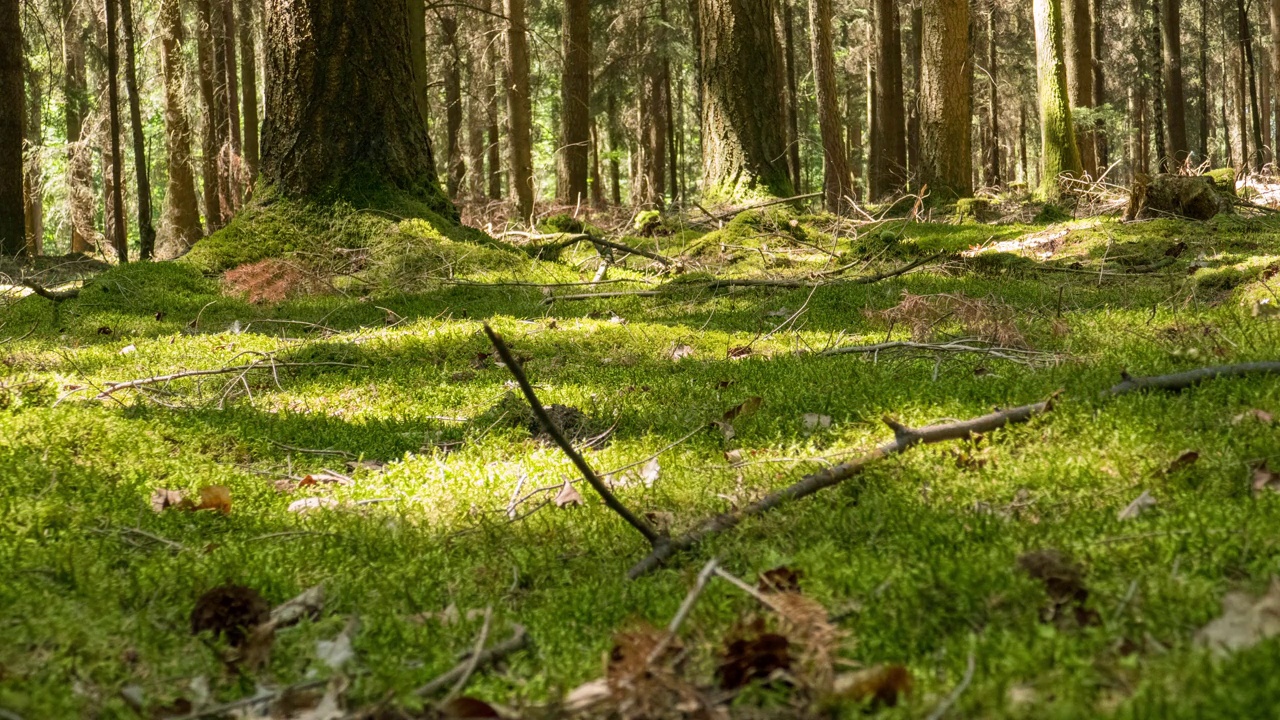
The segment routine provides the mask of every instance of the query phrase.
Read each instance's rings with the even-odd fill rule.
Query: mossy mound
[[[576,234],[586,232],[587,226],[583,221],[565,213],[561,213],[547,218],[538,224],[539,231],[543,233],[559,233]]]
[[[1237,195],[1236,179],[1236,174],[1233,168],[1220,168],[1211,170],[1205,174],[1214,184],[1217,190],[1235,196]]]

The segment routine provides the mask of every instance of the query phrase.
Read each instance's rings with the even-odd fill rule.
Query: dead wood
[[[946,352],[982,354],[1026,365],[1031,365],[1052,361],[1054,355],[1036,351],[1010,347],[1004,347],[967,339],[963,339],[944,343],[924,343],[904,341],[893,341],[867,345],[832,348],[818,353],[821,356],[834,356],[850,354],[869,354],[878,355],[883,352],[888,353],[901,350],[913,350],[927,353],[932,352]]]
[[[1122,372],[1122,381],[1103,392],[1103,396],[1115,396],[1137,391],[1152,390],[1178,391],[1203,381],[1224,377],[1237,377],[1253,374],[1280,373],[1280,362],[1272,361],[1256,362],[1203,368],[1168,375],[1132,378],[1127,372]]]
[[[19,281],[20,285],[29,289],[36,295],[54,302],[60,302],[77,298],[80,294],[80,288],[75,288],[59,291],[50,290],[39,284],[32,281],[25,281]]]
[[[792,485],[777,491],[739,510],[722,514],[709,519],[683,536],[672,539],[654,548],[653,552],[630,569],[628,576],[633,579],[653,570],[677,553],[695,546],[708,536],[733,528],[746,518],[762,514],[788,502],[806,497],[858,475],[870,464],[920,444],[930,444],[969,437],[975,434],[993,431],[1009,424],[1022,423],[1051,409],[1053,400],[999,411],[972,419],[911,429],[888,417],[883,420],[894,432],[894,438],[856,459],[806,476]]]
[[[274,370],[284,368],[331,366],[364,369],[368,366],[337,362],[319,362],[305,363],[257,361],[243,365],[205,370],[194,370],[162,375],[116,383],[108,383],[95,399],[107,399],[117,392],[124,390],[149,386],[186,378],[245,373],[255,370]]]
[[[505,640],[481,651],[473,657],[469,654],[465,659],[448,671],[438,676],[416,690],[415,694],[421,697],[429,696],[456,683],[467,673],[469,668],[473,671],[477,668],[486,666],[508,655],[526,647],[529,642],[527,631],[522,625],[515,625],[512,636]]]
[[[502,339],[489,325],[485,323],[484,331],[494,346],[496,351],[515,379],[537,419],[556,444],[570,459],[583,477],[602,499],[608,507],[634,528],[656,549],[665,543],[665,539],[646,522],[629,510],[608,488],[564,434],[538,399],[519,362]]]
[[[652,259],[666,266],[675,264],[674,260],[660,254],[637,248],[617,242],[600,238],[586,233],[581,233],[565,235],[542,235],[518,232],[509,232],[508,235],[519,235],[532,240],[545,239],[556,237],[561,238],[557,241],[536,247],[540,251],[549,249],[558,251],[581,242],[589,242],[599,247],[603,247]]]

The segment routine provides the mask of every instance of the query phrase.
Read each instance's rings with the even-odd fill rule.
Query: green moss
[[[538,226],[540,232],[547,233],[557,233],[576,234],[585,232],[585,224],[580,220],[566,213],[561,213],[550,217],[541,222]]]
[[[1205,174],[1212,180],[1219,191],[1225,192],[1233,196],[1237,195],[1236,176],[1234,169],[1228,167],[1211,170]]]
[[[1073,219],[1072,215],[1058,205],[1051,203],[1046,203],[1036,214],[1033,219],[1033,222],[1039,224],[1049,224],[1063,222]]]
[[[989,221],[993,214],[990,198],[975,197],[971,198],[961,198],[955,202],[955,217],[958,222],[970,222],[983,223]]]
[[[649,236],[655,234],[662,224],[662,220],[661,213],[656,210],[645,210],[636,214],[633,223],[633,229],[638,235],[645,236]]]

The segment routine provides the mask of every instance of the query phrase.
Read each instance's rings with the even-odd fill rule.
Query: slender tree
[[[1073,125],[1068,89],[1063,35],[1062,0],[1035,0],[1033,5],[1037,54],[1037,73],[1042,145],[1040,195],[1048,200],[1057,200],[1060,196],[1059,179],[1063,176],[1080,176],[1083,171]]]
[[[823,147],[824,172],[823,189],[825,206],[829,211],[838,213],[847,207],[845,198],[854,197],[853,181],[843,139],[843,130],[839,109],[839,95],[836,76],[832,32],[832,0],[808,0],[811,36],[811,46],[819,124]]]
[[[222,95],[215,90],[215,58],[213,36],[213,14],[210,0],[195,0],[199,93],[204,111],[201,138],[202,172],[205,221],[208,233],[222,228],[228,218],[229,208],[225,206],[223,189],[228,185],[219,160],[224,114],[221,102]]]
[[[1163,5],[1161,9],[1162,79],[1164,92],[1165,124],[1165,147],[1170,160],[1176,167],[1185,162],[1189,154],[1186,129],[1181,40],[1181,0],[1162,0]]]
[[[461,81],[462,77],[462,64],[458,33],[458,17],[452,10],[444,10],[439,16],[444,59],[444,74],[446,129],[447,192],[450,198],[456,198],[461,188],[466,170],[461,140],[463,116]]]
[[[1273,151],[1273,159],[1280,150],[1280,0],[1269,0],[1269,14],[1271,33],[1270,55],[1271,59],[1271,76],[1265,80],[1270,83],[1272,90],[1274,121],[1272,125],[1273,131],[1269,138]]]
[[[414,88],[417,72],[411,63],[411,32],[405,21],[404,0],[267,0],[266,109],[263,126],[261,169],[263,181],[285,196],[306,198],[325,197],[382,187],[410,194],[448,218],[457,218],[457,211],[441,191],[433,170],[434,161],[426,124],[413,93],[388,92],[390,88]]]
[[[13,0],[0,4],[0,253],[7,256],[21,255],[26,251],[23,181],[23,133],[25,98],[22,33],[19,2]]]
[[[185,81],[187,73],[182,48],[185,38],[180,0],[160,0],[159,13],[161,62],[165,96],[165,142],[168,159],[168,170],[164,211],[158,239],[158,253],[161,258],[171,258],[182,254],[198,240],[201,234],[200,217],[191,158],[192,132],[186,109]]]
[[[148,166],[137,74],[137,59],[135,43],[135,31],[132,9],[132,0],[119,0],[125,45],[125,78],[129,99],[129,108],[132,136],[135,178],[137,193],[137,207],[140,249],[140,257],[144,260],[150,260],[155,253],[156,235],[152,219],[151,185]]]
[[[995,0],[988,0],[986,11],[987,46],[988,104],[987,109],[988,139],[984,160],[984,184],[991,187],[998,187],[1001,183],[1000,122],[999,60],[996,17],[998,8]]]
[[[973,67],[970,44],[970,0],[923,0],[921,101],[921,182],[928,185],[933,195],[952,197],[972,196],[972,172],[971,131]]]
[[[1246,158],[1249,166],[1256,170],[1261,170],[1266,160],[1262,132],[1262,121],[1258,97],[1256,65],[1252,45],[1252,32],[1245,0],[1237,0],[1238,34],[1239,46],[1241,50],[1241,74],[1247,79],[1248,91],[1248,99],[1241,97],[1242,105],[1246,104],[1252,121],[1250,127],[1251,133],[1252,151]]]
[[[1093,19],[1089,0],[1061,0],[1064,30],[1064,57],[1069,97],[1073,108],[1093,108]],[[1077,133],[1082,165],[1085,173],[1095,178],[1099,171],[1092,128],[1082,129],[1077,128]]]
[[[108,104],[108,124],[110,135],[110,170],[112,183],[109,189],[110,202],[115,212],[109,230],[118,261],[123,263],[128,261],[128,247],[125,227],[121,161],[118,75],[119,71],[118,42],[118,22],[116,0],[106,0],[107,66]]]
[[[23,169],[26,249],[28,256],[35,257],[43,254],[44,222],[44,178],[41,149],[44,145],[43,130],[43,113],[44,97],[43,74],[28,63],[25,68],[27,96],[24,136],[24,143],[28,150]],[[28,52],[32,51],[28,40]]]
[[[870,178],[871,200],[880,199],[901,189],[908,181],[902,73],[901,35],[897,0],[873,0],[875,13],[874,121],[872,125],[873,138],[869,172]]]
[[[786,63],[785,68],[787,93],[785,97],[788,132],[787,137],[788,156],[787,160],[793,191],[804,192],[800,152],[799,103],[797,88],[797,63],[795,47],[793,14],[790,0],[780,0],[782,16],[783,43]]]
[[[63,89],[65,132],[67,151],[67,198],[70,233],[70,246],[73,253],[87,253],[101,240],[94,226],[94,201],[92,187],[92,174],[85,134],[89,111],[86,72],[86,29],[78,0],[62,0]]]
[[[241,55],[241,77],[243,132],[243,157],[250,180],[256,178],[260,161],[258,92],[257,77],[257,59],[254,14],[254,0],[238,0],[237,17]]]
[[[532,155],[532,112],[530,88],[530,64],[526,20],[526,0],[504,0],[506,20],[506,89],[508,113],[508,141],[511,190],[517,202],[517,211],[520,218],[527,219],[532,216],[534,201],[534,189]]]
[[[562,24],[562,38],[564,62],[561,89],[562,113],[561,128],[562,132],[557,179],[558,195],[563,203],[576,203],[586,201],[588,190],[588,170],[591,141],[590,124],[591,71],[590,0],[566,0]]]
[[[765,100],[785,98],[784,59],[774,25],[776,15],[775,0],[698,0],[704,105],[702,118],[704,194],[729,201],[755,194],[789,197],[792,190],[786,159],[787,152],[785,103]]]

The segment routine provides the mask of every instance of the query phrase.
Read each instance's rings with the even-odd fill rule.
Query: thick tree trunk
[[[498,32],[495,28],[493,20],[487,18],[488,28],[485,34],[485,43],[486,83],[482,90],[488,122],[487,135],[488,197],[492,200],[501,200],[503,196],[502,179],[504,174],[501,156],[498,92]],[[492,0],[485,0],[483,7],[487,10],[492,9]]]
[[[901,38],[897,0],[875,0],[875,70],[874,97],[875,117],[870,174],[873,191],[872,199],[877,200],[901,190],[908,180],[903,96]]]
[[[161,59],[165,96],[165,138],[168,161],[168,172],[164,212],[159,235],[159,256],[163,259],[173,258],[186,252],[201,236],[200,217],[191,158],[192,131],[186,109],[185,85],[186,69],[182,48],[185,37],[180,0],[160,0],[159,17],[161,41]]]
[[[504,9],[507,20],[506,33],[506,87],[508,110],[508,141],[511,190],[516,199],[518,216],[523,219],[531,218],[534,204],[534,192],[532,158],[532,113],[530,87],[530,64],[526,22],[526,0],[504,0]]]
[[[224,195],[221,191],[227,184],[219,159],[222,142],[222,130],[225,126],[221,97],[215,88],[216,62],[213,38],[213,18],[210,0],[196,0],[198,76],[198,84],[204,112],[201,140],[203,192],[206,232],[211,233],[223,227],[228,219],[228,209],[224,204]]]
[[[23,171],[23,133],[25,98],[22,33],[19,2],[11,1],[0,4],[0,254],[7,256],[21,255],[26,252]]]
[[[485,164],[486,142],[485,134],[487,123],[486,110],[484,106],[484,94],[487,80],[483,44],[484,36],[482,32],[474,31],[467,45],[468,86],[470,90],[466,95],[467,135],[467,155],[468,159],[467,180],[467,193],[474,202],[483,199],[485,195]]]
[[[1246,76],[1248,83],[1248,107],[1252,121],[1250,126],[1251,132],[1252,151],[1248,158],[1249,165],[1256,171],[1260,171],[1265,163],[1265,151],[1262,136],[1262,124],[1258,96],[1256,67],[1252,45],[1252,32],[1244,0],[1237,0],[1239,40],[1243,58],[1242,73]]]
[[[1063,11],[1065,63],[1069,96],[1073,108],[1093,108],[1093,103],[1093,19],[1091,15],[1090,0],[1061,0]],[[1093,139],[1092,128],[1077,129],[1081,161],[1084,172],[1091,177],[1098,177],[1099,169]]]
[[[984,185],[991,187],[998,187],[1002,184],[1001,171],[1000,134],[1000,99],[998,83],[999,67],[996,13],[997,7],[994,0],[988,0],[986,11],[987,47],[987,69],[989,90],[987,112],[988,142],[984,150]]]
[[[413,94],[391,90],[414,87],[417,75],[411,64],[411,32],[407,26],[404,0],[267,0],[267,100],[263,131],[262,178],[279,192],[291,197],[314,197],[364,191],[374,186],[389,187],[417,196],[447,218],[457,219],[457,211],[439,189],[427,127]]]
[[[126,51],[125,79],[129,97],[129,106],[132,134],[135,176],[137,191],[137,208],[141,259],[150,260],[155,253],[156,233],[152,219],[151,187],[147,160],[136,67],[135,33],[132,10],[132,0],[119,0]]]
[[[1272,121],[1272,132],[1269,139],[1273,152],[1273,159],[1280,150],[1280,0],[1269,0],[1269,15],[1271,30],[1270,58],[1271,58],[1270,77],[1266,79],[1272,89],[1272,110],[1274,117]]]
[[[917,6],[912,9],[911,15],[910,38],[908,50],[912,80],[909,97],[909,108],[907,112],[907,167],[911,176],[918,177],[921,169],[921,87],[922,81],[924,16],[922,7]]]
[[[839,213],[847,208],[846,197],[851,198],[855,194],[842,134],[831,25],[832,17],[832,0],[809,0],[808,5],[810,20],[812,55],[819,123],[823,146],[824,166],[823,192],[825,206],[830,212]]]
[[[452,11],[446,10],[439,15],[444,58],[444,74],[446,129],[447,193],[451,199],[456,199],[461,188],[466,171],[462,147],[462,133],[463,111],[461,86],[462,64],[458,36],[458,18]]]
[[[122,155],[120,142],[119,89],[118,22],[116,0],[106,0],[107,66],[108,125],[110,134],[110,170],[112,181],[109,191],[111,203],[114,209],[114,216],[108,229],[119,262],[124,263],[128,261],[128,247],[124,216],[122,166]]]
[[[1200,8],[1198,49],[1199,53],[1198,64],[1199,83],[1197,100],[1200,124],[1199,131],[1199,140],[1200,162],[1211,161],[1212,156],[1209,144],[1211,133],[1211,119],[1210,96],[1208,90],[1208,47],[1209,43],[1208,32],[1208,0],[1200,0]],[[1280,11],[1280,0],[1271,0],[1273,12],[1273,16]],[[1280,54],[1280,44],[1275,44],[1272,51]]]
[[[89,151],[84,140],[85,126],[89,112],[86,73],[85,28],[75,0],[64,0],[62,22],[64,113],[68,156],[67,197],[70,231],[70,246],[73,253],[87,253],[101,240],[94,227],[94,202]]]
[[[1080,176],[1083,170],[1074,130],[1068,88],[1063,35],[1062,0],[1034,0],[1034,9],[1037,58],[1037,73],[1042,145],[1040,196],[1048,200],[1057,200],[1060,196],[1059,179],[1063,176]]]
[[[1092,86],[1093,98],[1092,107],[1101,108],[1107,104],[1105,77],[1106,52],[1105,37],[1106,15],[1103,8],[1103,0],[1090,0],[1090,13],[1093,36],[1091,45],[1093,78]],[[1108,144],[1103,117],[1096,118],[1092,137],[1094,152],[1100,172],[1105,174],[1110,164]]]
[[[973,67],[970,51],[970,15],[969,0],[924,0],[922,8],[924,12],[921,93],[921,183],[928,185],[932,196],[947,198],[969,197],[973,194],[972,181],[973,175],[971,141],[972,95],[971,91]]]
[[[703,192],[714,199],[734,200],[758,194],[786,197],[793,191],[786,162],[787,152],[785,103],[764,100],[786,97],[782,52],[776,37],[774,0],[699,0],[699,12],[704,102],[702,129],[704,147]]]
[[[1165,114],[1166,150],[1173,165],[1180,166],[1187,160],[1189,153],[1186,130],[1181,41],[1181,0],[1162,0],[1161,26],[1162,30],[1162,64]]]
[[[562,113],[561,127],[562,133],[557,177],[558,197],[563,203],[574,204],[587,201],[590,144],[591,50],[590,25],[590,0],[566,0],[562,24],[562,41],[564,61],[561,87]]]
[[[1170,173],[1171,154],[1168,144],[1168,136],[1165,131],[1166,121],[1164,79],[1162,72],[1154,72],[1151,79],[1152,85],[1151,89],[1153,129],[1157,152],[1157,165],[1160,173]],[[1164,52],[1163,45],[1163,29],[1161,6],[1162,0],[1151,0],[1151,10],[1152,20],[1150,28],[1150,52],[1145,56],[1154,64],[1161,64]]]
[[[241,78],[243,129],[242,153],[250,181],[256,178],[260,161],[257,62],[253,15],[254,0],[238,0],[238,21],[241,56]]]

